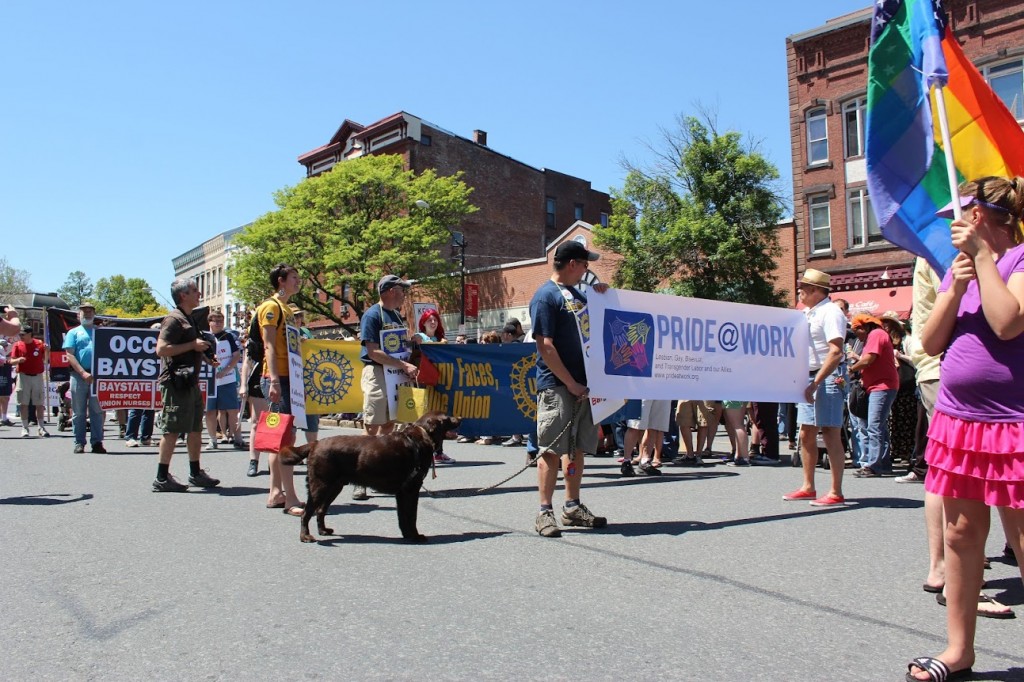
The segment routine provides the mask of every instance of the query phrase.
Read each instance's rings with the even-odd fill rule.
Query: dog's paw
[[[320,535],[334,535],[334,530],[331,528],[322,526],[318,528]]]
[[[300,533],[300,541],[304,543],[317,543],[317,538],[310,534],[306,533]]]

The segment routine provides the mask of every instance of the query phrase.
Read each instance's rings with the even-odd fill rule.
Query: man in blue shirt
[[[88,412],[92,453],[106,454],[103,444],[103,412],[100,408],[97,397],[90,395],[93,376],[91,372],[92,366],[95,308],[91,303],[83,302],[79,307],[80,325],[73,328],[65,335],[62,349],[67,352],[68,360],[71,370],[70,378],[73,416],[72,423],[75,444],[74,453],[84,453],[86,438],[86,413]]]
[[[553,512],[552,502],[560,461],[566,487],[566,502],[561,515],[563,525],[593,528],[605,527],[606,518],[593,515],[579,500],[584,452],[597,452],[598,430],[593,421],[586,383],[587,378],[577,320],[586,303],[586,298],[575,288],[598,256],[577,241],[567,241],[558,246],[554,255],[554,271],[549,281],[541,286],[530,301],[530,312],[538,354],[536,368],[538,399],[538,444],[541,455],[538,462],[538,482],[541,506],[534,528],[543,537],[560,537],[560,531]],[[597,284],[593,289],[601,293],[607,290],[607,284]]]

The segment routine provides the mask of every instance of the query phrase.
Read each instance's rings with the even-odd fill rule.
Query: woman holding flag
[[[950,680],[968,677],[975,660],[974,646],[979,588],[982,584],[986,542],[990,523],[989,506],[1000,506],[1007,535],[1019,559],[1024,538],[1024,384],[1015,377],[1024,366],[1024,247],[1020,223],[1024,212],[1024,178],[983,177],[960,187],[963,216],[952,223],[952,244],[960,251],[944,278],[932,314],[922,332],[922,346],[929,355],[943,354],[940,388],[928,437],[926,490],[942,497],[945,520],[945,550],[948,647],[936,657],[917,658],[909,667],[907,680]],[[938,214],[951,217],[953,203]]]

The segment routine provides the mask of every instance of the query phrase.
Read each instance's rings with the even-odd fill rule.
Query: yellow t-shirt
[[[256,311],[256,317],[259,329],[269,326],[275,328],[274,339],[274,363],[279,377],[286,380],[289,376],[288,367],[288,355],[286,329],[287,324],[294,325],[294,317],[290,307],[286,304],[282,304],[278,299],[271,297],[259,305]],[[268,361],[272,359],[265,354],[262,366],[262,376],[270,376]],[[283,322],[280,316],[284,315]]]

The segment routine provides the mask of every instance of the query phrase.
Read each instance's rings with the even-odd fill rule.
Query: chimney
[[[473,141],[478,144],[482,146],[487,146],[487,132],[482,130],[473,130]]]

